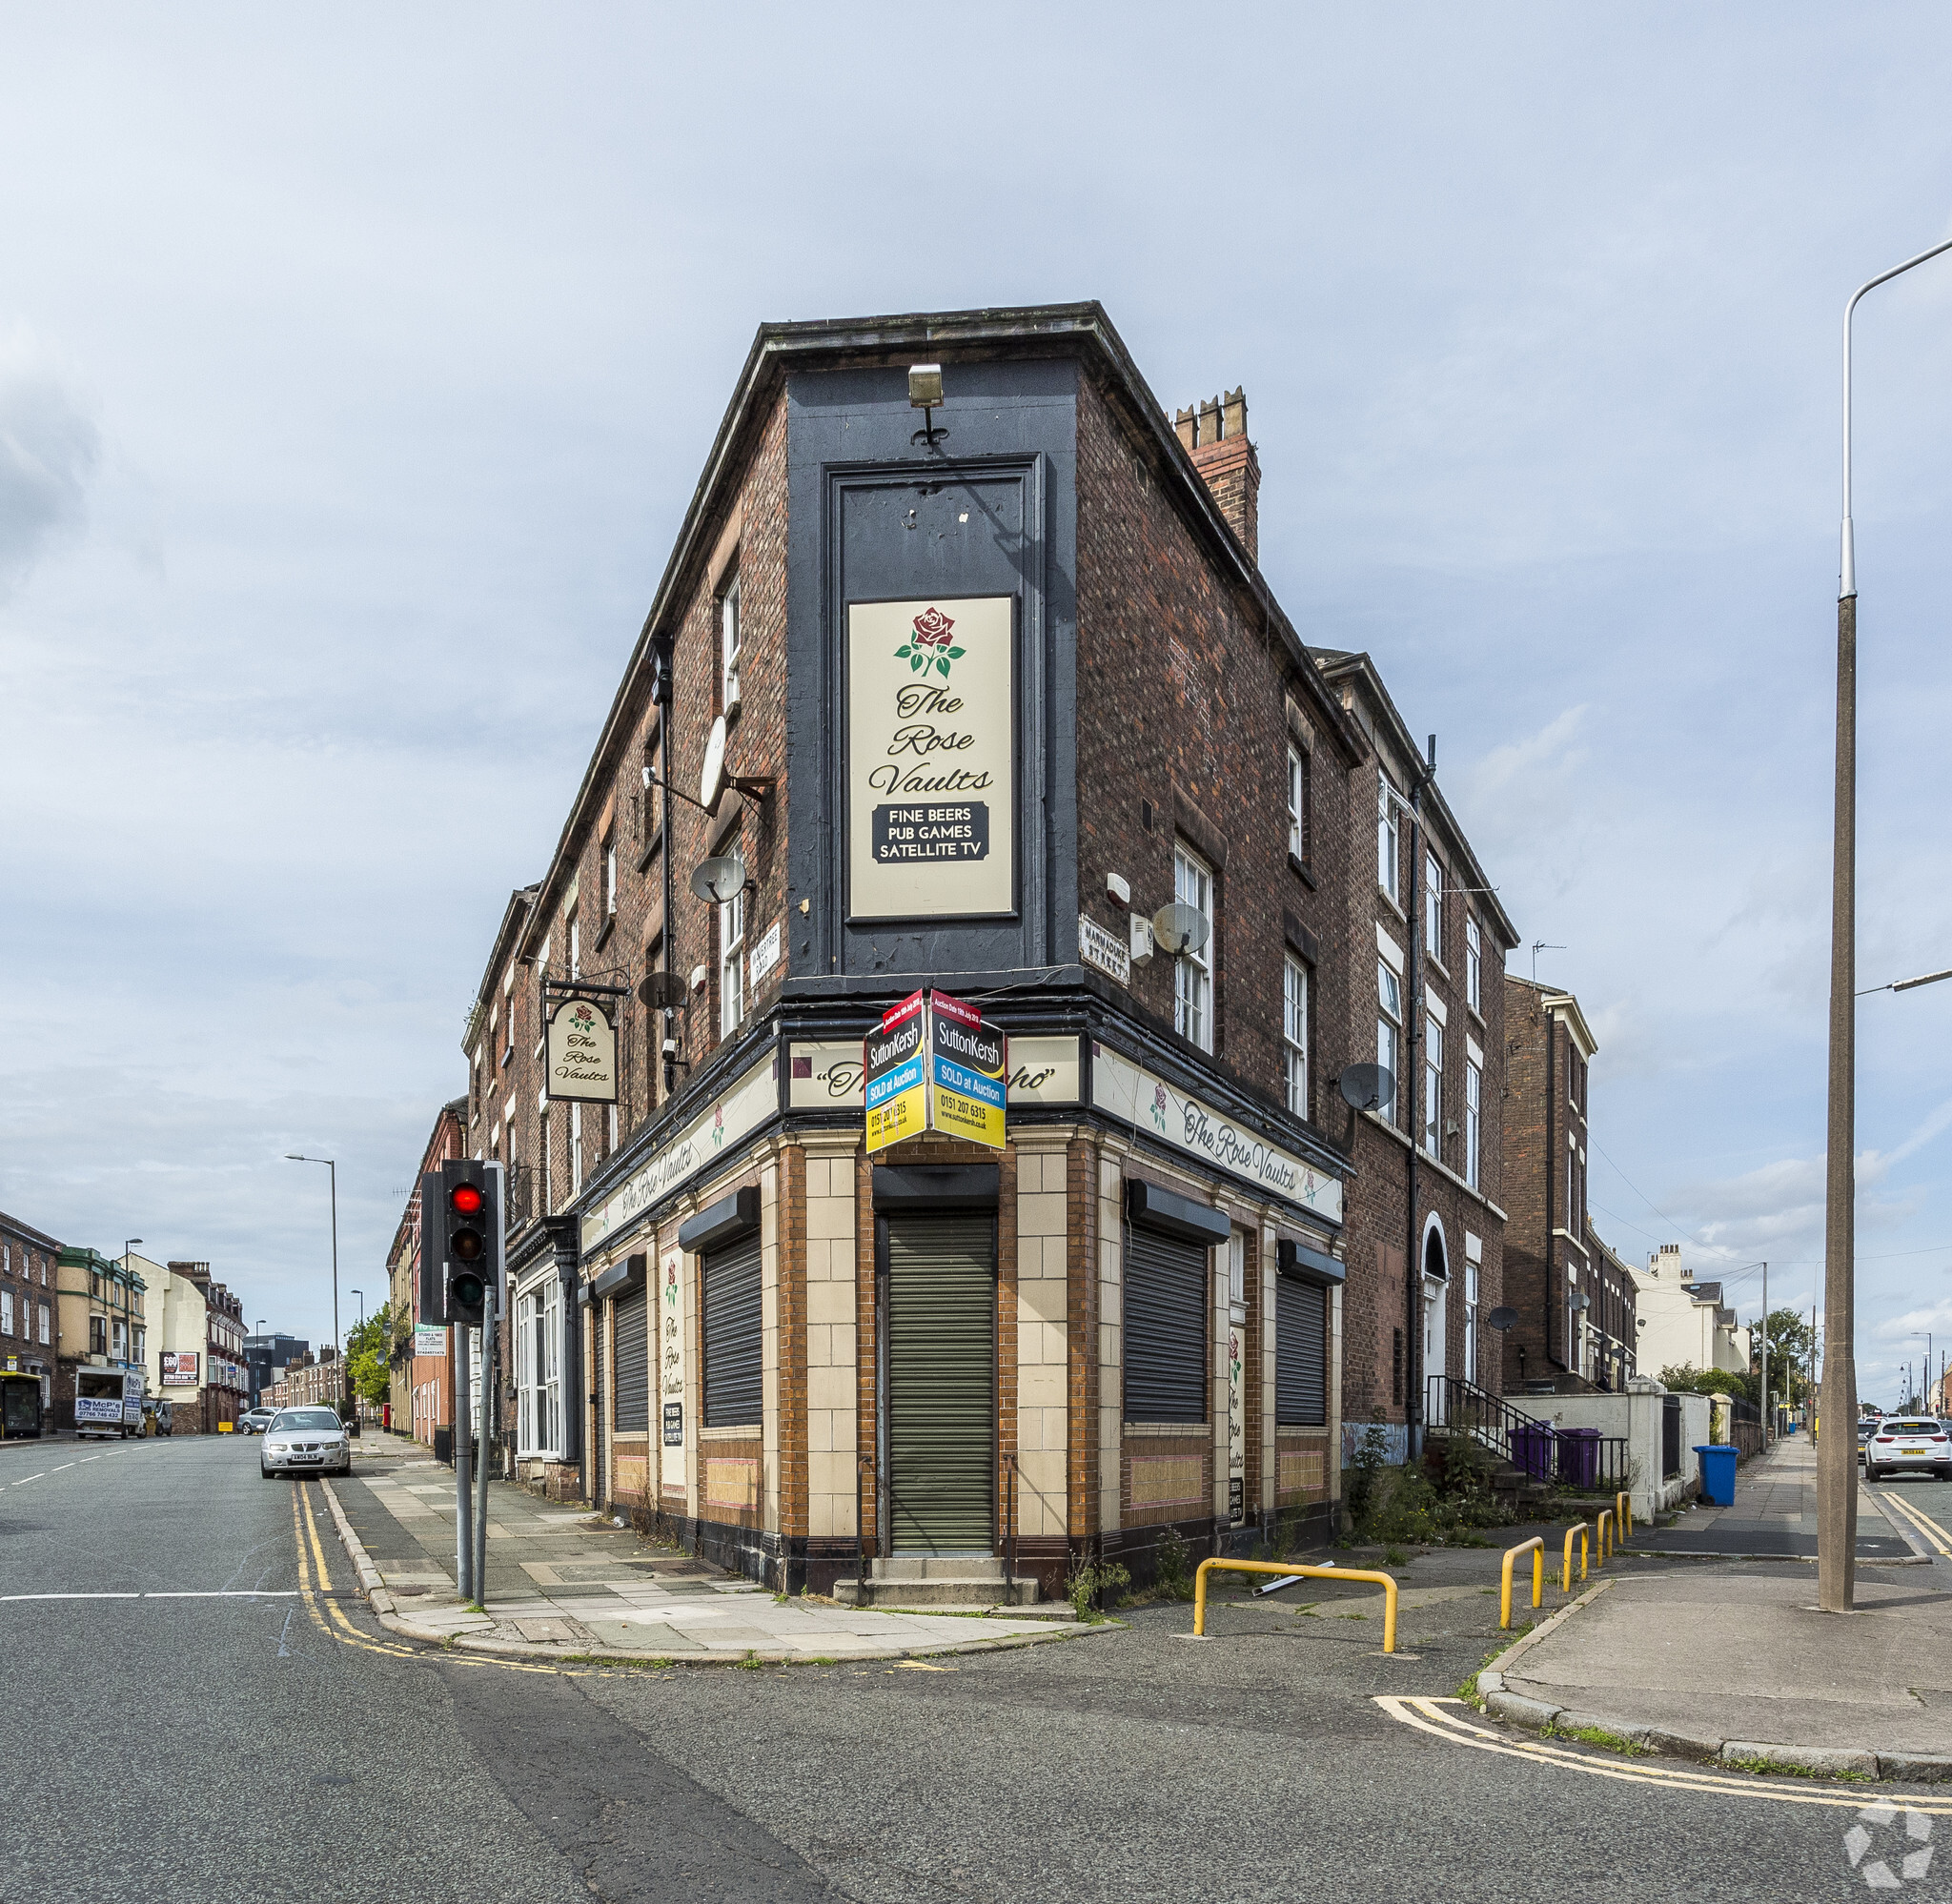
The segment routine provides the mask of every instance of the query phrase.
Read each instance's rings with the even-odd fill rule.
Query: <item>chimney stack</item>
[[[1247,435],[1247,414],[1243,387],[1176,412],[1175,433],[1190,455],[1227,522],[1244,545],[1250,560],[1258,564],[1258,491],[1260,476],[1257,456]]]

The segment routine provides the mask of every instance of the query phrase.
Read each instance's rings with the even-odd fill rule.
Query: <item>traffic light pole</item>
[[[474,1599],[485,1608],[487,1599],[486,1581],[486,1548],[488,1522],[488,1489],[496,1361],[496,1325],[499,1295],[498,1276],[484,1305],[481,1337],[478,1419],[480,1438],[479,1454],[476,1466],[476,1491],[474,1528]]]
[[[463,1605],[475,1603],[477,1596],[473,1575],[474,1547],[472,1517],[473,1501],[470,1484],[470,1387],[467,1328],[458,1325],[453,1329],[455,1359],[455,1464],[457,1482],[457,1587]]]

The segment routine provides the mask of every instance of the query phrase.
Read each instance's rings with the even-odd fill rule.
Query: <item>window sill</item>
[[[701,1446],[716,1442],[744,1441],[762,1437],[762,1424],[754,1423],[748,1426],[703,1428],[698,1430]]]
[[[648,840],[640,850],[636,862],[637,871],[640,874],[646,872],[661,849],[664,841],[664,829],[661,826]]]
[[[1398,922],[1402,923],[1407,931],[1407,916],[1399,903],[1387,890],[1379,884],[1377,890],[1378,898]]]
[[[1319,881],[1316,876],[1305,862],[1290,849],[1288,861],[1291,870],[1300,877],[1311,890],[1319,890]]]
[[[593,944],[592,952],[600,952],[615,931],[617,915],[613,912],[606,916],[603,923]]]
[[[1448,985],[1450,982],[1450,974],[1446,965],[1438,954],[1431,951],[1426,942],[1423,951],[1423,956],[1428,968],[1435,973]]]

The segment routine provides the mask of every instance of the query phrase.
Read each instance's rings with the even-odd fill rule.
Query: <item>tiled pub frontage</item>
[[[869,1556],[996,1557],[1055,1598],[1073,1564],[1104,1558],[1148,1573],[1161,1534],[1174,1529],[1204,1555],[1216,1535],[1258,1538],[1280,1516],[1324,1520],[1332,1480],[1342,1266],[1332,1255],[1342,1185],[1322,1165],[1291,1154],[1085,1030],[1012,1038],[1010,1133],[1001,1155],[929,1133],[870,1157],[863,1147],[859,1046],[779,1037],[700,1119],[701,1165],[690,1183],[654,1207],[635,1179],[583,1221],[589,1323],[583,1334],[594,1492],[613,1507],[649,1509],[686,1545],[783,1590],[831,1591]],[[1238,1167],[1202,1164],[1200,1133]]]

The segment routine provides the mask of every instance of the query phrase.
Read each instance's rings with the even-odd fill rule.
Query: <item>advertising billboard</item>
[[[199,1380],[199,1351],[171,1351],[165,1350],[160,1352],[160,1383],[165,1386],[196,1386]]]

